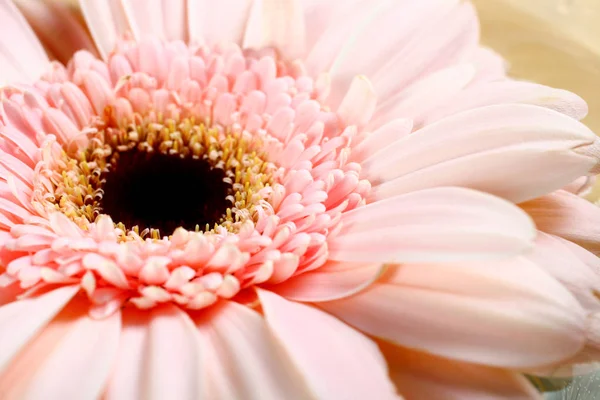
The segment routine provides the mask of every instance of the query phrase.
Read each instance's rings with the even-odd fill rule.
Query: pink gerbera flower
[[[256,0],[252,1],[81,1],[81,6],[101,58],[87,51],[77,52],[66,66],[50,61],[15,6],[0,0],[0,77],[3,81],[0,117],[0,397],[12,399],[135,399],[243,399],[535,398],[538,394],[520,373],[553,370],[599,347],[595,314],[565,282],[531,254],[537,231],[523,204],[578,182],[596,168],[598,139],[579,121],[586,113],[586,103],[571,93],[505,78],[502,60],[478,45],[478,23],[471,4],[459,0],[385,1]]]

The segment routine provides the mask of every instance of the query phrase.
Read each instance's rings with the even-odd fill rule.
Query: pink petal
[[[271,290],[283,297],[291,300],[305,302],[317,302],[333,300],[350,296],[366,288],[376,281],[385,269],[385,266],[380,264],[363,264],[329,262],[316,270],[301,274],[290,279],[280,284],[272,286]]]
[[[124,7],[123,1],[119,0],[102,1],[92,0],[80,0],[79,3],[88,28],[102,57],[106,59],[110,53],[114,50],[118,39],[126,32],[132,30],[136,30],[131,20],[131,16],[126,14]]]
[[[368,158],[397,140],[411,133],[413,125],[412,119],[395,119],[380,127],[374,131],[367,134],[360,143],[353,148],[349,158],[353,161],[360,161]]]
[[[597,159],[591,152],[598,146],[599,140],[586,126],[571,118],[545,108],[527,105],[496,105],[467,111],[445,119],[418,131],[391,144],[362,163],[366,177],[375,185],[372,194],[373,198],[383,198],[428,187],[443,186],[464,186],[492,193],[515,202],[525,201],[558,189],[589,171],[596,165]]]
[[[347,94],[343,99],[338,109],[338,114],[343,122],[347,125],[352,125],[363,126],[368,123],[375,110],[377,97],[371,84],[365,76],[359,75],[353,79]]]
[[[390,54],[389,50],[381,55],[386,62],[377,67],[377,73],[369,75],[379,96],[383,102],[408,86],[432,73],[456,64],[467,61],[477,49],[479,38],[479,22],[473,5],[467,2],[457,1],[430,1],[428,5],[424,2],[411,2],[412,8],[422,4],[425,12],[424,21],[414,17],[411,10],[407,10],[404,18],[409,20],[408,24],[411,34],[409,40],[399,49]],[[398,25],[391,29],[399,30]]]
[[[65,2],[50,0],[17,1],[16,3],[39,38],[57,60],[66,65],[76,51],[84,49],[91,52],[95,52],[95,48],[85,29],[80,22],[76,13],[70,5]]]
[[[249,308],[234,302],[226,302],[207,315],[197,315],[196,322],[207,365],[207,384],[205,396],[210,399],[282,399],[291,397],[312,398],[312,394],[303,382],[298,373],[282,351],[276,339],[270,331],[262,316]]]
[[[556,281],[534,264],[524,259],[515,259],[505,262],[446,264],[406,264],[390,268],[380,281],[365,291],[346,299],[320,303],[320,307],[359,329],[396,344],[463,361],[516,369],[541,366],[568,359],[580,351],[584,344],[585,312],[569,292]]]
[[[574,244],[558,237],[539,232],[534,250],[526,257],[546,271],[564,285],[577,299],[586,310],[600,312],[600,299],[596,296],[600,291],[600,259],[593,254]]]
[[[547,195],[519,205],[532,216],[539,230],[564,238],[585,248],[596,255],[600,255],[600,210],[597,206],[578,196],[565,191],[560,190]]]
[[[432,123],[444,117],[474,108],[498,104],[531,104],[551,109],[579,120],[587,114],[588,108],[586,102],[578,96],[570,92],[533,83],[509,80],[490,82],[474,85],[470,88],[460,92],[428,116],[426,123]]]
[[[261,49],[273,46],[287,58],[292,60],[303,56],[305,51],[305,24],[303,12],[300,0],[255,0],[251,7],[245,31],[243,42],[243,47],[248,48]]]
[[[585,197],[589,195],[593,189],[597,179],[596,176],[582,176],[573,181],[562,188],[564,190],[582,197]]]
[[[163,40],[186,40],[186,11],[185,0],[122,0],[124,11],[135,30],[134,35],[138,40],[148,37],[157,37]]]
[[[0,23],[4,34],[2,35],[0,47],[0,87],[12,83],[30,83],[36,80],[45,72],[50,68],[49,60],[36,36],[22,15],[12,1],[8,0],[0,0]]]
[[[268,291],[259,290],[258,293],[268,325],[304,378],[306,383],[317,398],[356,398],[397,399],[398,397],[387,376],[387,367],[376,345],[366,337],[329,315],[309,306],[288,301]]]
[[[187,7],[188,27],[190,42],[197,44],[205,43],[211,45],[222,42],[241,43],[243,38],[245,27],[252,2],[251,0],[221,0],[217,2],[210,0],[187,0]]]
[[[501,400],[510,399],[517,400],[534,399],[541,400],[542,396],[523,375],[515,372],[445,359],[424,353],[402,348],[381,342],[380,347],[389,365],[391,378],[402,395],[409,399],[485,400]]]
[[[433,110],[446,103],[460,92],[475,77],[475,68],[470,64],[461,64],[443,69],[422,79],[388,99],[377,107],[376,115],[370,123],[370,127],[377,127],[397,117],[408,118],[415,120],[415,126],[421,126],[424,118]]]
[[[64,306],[72,299],[79,290],[79,286],[68,286],[53,290],[38,297],[12,302],[0,307],[0,372],[8,367],[11,360]]]
[[[159,399],[200,399],[202,388],[206,383],[203,378],[202,365],[197,331],[186,313],[173,306],[164,306],[150,311],[126,310],[123,314],[123,326],[117,359],[114,365],[114,369],[105,393],[106,399],[130,399],[141,398],[150,400]]]
[[[73,323],[68,332],[63,335],[60,342],[56,343],[52,351],[41,365],[36,365],[36,372],[32,378],[32,383],[27,390],[25,398],[44,400],[50,398],[60,399],[83,398],[97,398],[101,395],[117,354],[121,324],[121,314],[117,311],[107,318],[102,320],[94,320],[85,314]]]
[[[493,196],[462,188],[435,188],[403,195],[369,204],[342,214],[342,232],[329,240],[330,259],[351,262],[429,262],[499,258],[521,253],[531,247],[536,231],[529,217],[512,204]]]

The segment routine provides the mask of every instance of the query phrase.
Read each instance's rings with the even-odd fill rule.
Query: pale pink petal
[[[187,10],[189,38],[192,43],[213,45],[217,43],[224,43],[228,42],[241,43],[243,39],[244,30],[253,0],[221,0],[217,2],[210,0],[187,0]]]
[[[122,0],[106,0],[102,1],[96,0],[79,0],[80,5],[84,18],[101,56],[106,59],[110,53],[114,50],[118,39],[124,34],[129,31],[136,30],[130,16],[125,12],[124,5]]]
[[[475,70],[472,64],[461,64],[449,67],[432,74],[394,95],[378,106],[374,117],[369,126],[377,127],[395,118],[407,118],[415,120],[414,125],[420,127],[423,122],[423,117],[427,116],[430,111],[435,110],[441,105],[443,105],[458,94],[475,76]]]
[[[205,384],[198,338],[198,333],[188,315],[177,308],[170,305],[148,311],[130,309],[123,312],[123,325],[117,359],[113,366],[113,374],[108,383],[105,395],[105,399],[130,399],[141,398],[150,400],[157,399],[202,399],[202,389]]]
[[[376,345],[369,339],[333,317],[307,305],[288,301],[271,292],[259,290],[258,293],[267,323],[295,365],[302,374],[306,383],[310,387],[317,398],[356,398],[395,399],[399,398],[388,378],[386,364]]]
[[[157,37],[161,39],[174,40],[186,40],[187,35],[186,28],[186,7],[185,0],[121,0],[124,11],[135,30],[134,35],[138,40],[148,37]]]
[[[347,94],[343,99],[338,109],[338,114],[343,122],[347,125],[353,125],[362,126],[366,124],[371,118],[375,109],[377,97],[370,82],[365,76],[359,75],[353,79]]]
[[[317,302],[333,300],[350,296],[366,288],[376,281],[385,269],[385,266],[380,264],[366,264],[344,263],[329,262],[316,270],[301,274],[271,288],[271,290],[281,296],[291,300],[305,302]]]
[[[512,80],[503,80],[501,81],[489,82],[474,85],[466,90],[462,91],[429,114],[425,120],[428,124],[447,116],[471,109],[496,104],[530,104],[548,108],[564,114],[579,120],[586,116],[588,109],[586,102],[575,94],[564,90],[556,89],[546,86],[528,82],[523,82]]]
[[[37,79],[50,68],[49,60],[42,46],[23,16],[11,0],[0,0],[0,26],[2,26],[3,34],[0,40],[0,86],[12,83],[31,83]]]
[[[79,286],[67,286],[53,290],[38,297],[13,302],[0,307],[0,372],[7,368],[10,364],[11,359],[69,302],[79,290]]]
[[[597,296],[600,291],[600,259],[579,246],[558,237],[539,232],[533,251],[526,256],[535,263],[564,285],[577,299],[584,308],[591,311],[600,312],[600,300]]]
[[[85,29],[80,22],[73,7],[63,1],[47,0],[19,0],[15,2],[35,32],[38,38],[57,60],[64,64],[68,62],[75,52],[79,50],[85,50],[95,53],[95,47],[91,39]]]
[[[98,398],[102,393],[117,354],[121,324],[121,317],[120,312],[116,312],[105,319],[95,320],[84,314],[78,319],[62,337],[60,342],[56,343],[52,351],[47,357],[42,364],[35,366],[36,372],[32,377],[32,383],[26,391],[24,398],[44,400],[51,398],[60,399],[89,398]],[[72,377],[69,382],[65,384],[65,377]]]
[[[578,353],[584,347],[586,318],[585,312],[574,298],[565,288],[534,264],[522,258],[504,262],[448,264],[406,264],[389,268],[380,281],[361,293],[345,299],[319,303],[320,307],[365,332],[397,344],[453,359],[515,369],[541,366],[565,360]]]
[[[508,68],[508,63],[498,54],[489,48],[480,47],[475,52],[470,61],[475,65],[477,72],[475,79],[470,83],[472,84],[502,80],[507,79],[506,72]]]
[[[428,354],[407,349],[381,342],[380,347],[389,365],[391,378],[402,395],[409,399],[479,400],[503,400],[507,399],[518,400],[534,399],[541,400],[542,396],[522,374],[506,370],[449,360]]]
[[[227,302],[210,312],[197,315],[195,319],[199,331],[200,343],[205,359],[207,376],[206,380],[205,395],[207,399],[283,399],[293,395],[299,398],[314,398],[309,388],[305,385],[292,363],[285,355],[261,315],[245,306],[232,302]]]
[[[534,220],[539,230],[564,238],[583,247],[597,255],[600,255],[600,208],[584,199],[566,191],[560,190],[520,205]]]
[[[423,128],[391,144],[362,163],[365,175],[374,185],[371,197],[379,199],[428,187],[443,186],[463,186],[491,193],[515,202],[525,201],[558,189],[591,170],[597,163],[597,159],[593,154],[600,141],[584,124],[557,112],[537,106],[512,104],[489,106],[460,113]]]
[[[302,6],[300,0],[255,0],[252,5],[246,27],[243,42],[243,48],[249,48],[260,49],[273,46],[287,58],[293,60],[304,55],[305,51],[305,24]]]
[[[535,235],[535,228],[529,217],[515,206],[503,200],[490,195],[462,188],[434,188],[407,194],[369,204],[345,213],[342,217],[342,232],[329,240],[330,259],[351,262],[428,262],[485,259],[506,257],[523,252],[531,246]]]
[[[418,80],[423,78],[432,73],[456,64],[468,61],[478,48],[479,34],[479,24],[474,7],[470,2],[454,1],[436,1],[437,4],[424,4],[426,21],[421,21],[421,26],[412,26],[410,40],[390,57],[390,52],[383,54],[385,63],[377,67],[377,72],[372,75],[368,75],[372,80],[375,89],[382,102]],[[414,24],[418,19],[412,20],[413,16],[409,10],[404,18],[411,20]],[[412,7],[425,2],[410,2]],[[394,29],[399,30],[398,25]]]
[[[572,182],[563,187],[562,190],[564,190],[582,197],[588,196],[592,191],[596,182],[597,182],[597,177],[594,175],[590,176],[583,176],[578,178]]]
[[[349,158],[353,161],[358,161],[366,159],[386,147],[390,144],[411,133],[413,126],[412,120],[408,119],[395,119],[380,127],[372,132],[368,132],[365,136],[352,150]]]

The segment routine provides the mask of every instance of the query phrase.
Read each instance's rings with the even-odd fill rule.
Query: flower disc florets
[[[199,309],[215,303],[219,298],[243,297],[253,285],[281,283],[294,275],[320,267],[327,259],[328,239],[335,235],[342,213],[362,204],[371,184],[359,179],[360,165],[347,161],[356,127],[345,125],[319,101],[328,88],[306,76],[300,63],[282,63],[272,52],[244,53],[236,46],[192,49],[179,42],[150,41],[139,44],[124,42],[105,64],[84,51],[77,54],[66,69],[58,66],[32,88],[4,90],[18,118],[40,124],[47,134],[14,139],[31,145],[13,160],[17,167],[9,170],[21,194],[19,198],[25,212],[16,211],[3,255],[9,264],[3,280],[18,280],[32,291],[49,284],[81,283],[93,303],[95,314],[104,315],[126,303],[145,308],[172,301],[186,308]],[[19,174],[19,164],[35,168],[33,175]]]

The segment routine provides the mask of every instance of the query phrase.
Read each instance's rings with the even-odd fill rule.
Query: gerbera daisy
[[[212,399],[535,398],[538,394],[520,372],[539,371],[573,360],[586,348],[599,346],[594,316],[563,284],[530,258],[537,234],[532,219],[517,205],[569,186],[596,169],[598,138],[578,120],[586,113],[586,103],[571,93],[505,78],[502,59],[478,45],[478,22],[471,4],[459,0],[367,1],[82,1],[81,6],[100,58],[87,51],[77,52],[66,66],[49,61],[42,46],[11,1],[0,1],[0,75],[4,82],[0,112],[0,286],[0,392],[3,398]]]

